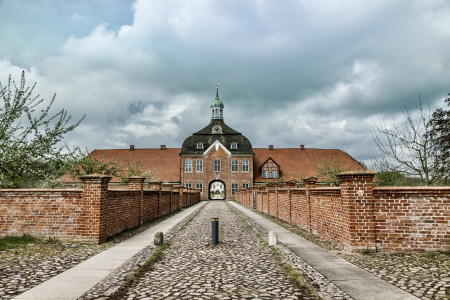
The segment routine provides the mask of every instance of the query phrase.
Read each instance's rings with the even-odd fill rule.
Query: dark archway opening
[[[209,185],[209,199],[212,200],[224,200],[226,197],[226,187],[224,182],[220,180],[213,180]]]

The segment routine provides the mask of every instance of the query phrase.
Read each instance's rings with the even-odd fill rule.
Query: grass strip
[[[140,278],[147,272],[152,270],[155,264],[161,260],[164,256],[164,251],[170,247],[170,241],[160,246],[154,254],[145,262],[143,266],[142,266],[134,272],[115,293],[111,295],[108,299],[115,300],[125,299],[126,293],[131,286],[139,281]]]
[[[22,234],[21,236],[16,236],[8,235],[0,238],[0,251],[3,251],[20,247],[26,246],[27,244],[34,243],[38,241],[38,239],[30,235],[26,234]]]
[[[300,288],[303,294],[301,299],[316,300],[320,300],[320,297],[314,289],[309,283],[305,281],[305,275],[289,264],[286,261],[275,246],[268,246],[273,252],[282,265],[284,273],[291,281],[295,285]]]

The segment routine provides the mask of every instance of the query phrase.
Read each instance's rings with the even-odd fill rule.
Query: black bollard
[[[217,244],[219,243],[218,234],[218,218],[213,218],[211,219],[212,229],[212,244]]]

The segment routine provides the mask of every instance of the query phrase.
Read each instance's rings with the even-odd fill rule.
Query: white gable
[[[217,152],[219,149],[220,146],[227,154],[231,156],[231,152],[227,149],[226,148],[224,145],[217,140],[202,154],[205,155],[212,149],[213,149],[214,147]]]

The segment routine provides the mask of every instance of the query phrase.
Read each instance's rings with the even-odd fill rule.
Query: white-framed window
[[[243,189],[245,189],[249,187],[249,184],[247,183],[243,183],[242,186]]]
[[[192,172],[192,160],[190,159],[186,159],[185,164],[185,171],[188,172]]]
[[[237,149],[237,143],[236,142],[232,142],[231,144],[231,148],[232,150]]]
[[[237,183],[232,183],[232,195],[235,195],[235,190],[236,192],[239,188],[239,184]]]
[[[197,145],[197,149],[204,149],[203,143],[202,142],[198,142]]]
[[[249,170],[249,160],[245,159],[243,159],[242,162],[242,172],[248,172]]]
[[[201,190],[200,193],[202,196],[203,194],[203,184],[201,183],[197,183],[196,186],[196,188]]]
[[[238,172],[239,169],[239,165],[238,160],[232,160],[231,165],[231,171],[234,172]]]
[[[272,172],[272,178],[278,178],[278,171],[274,170]]]
[[[263,174],[263,178],[269,178],[269,171],[264,171]]]
[[[186,185],[185,186],[189,188],[192,188],[192,184],[188,182],[184,184]]]
[[[220,172],[221,170],[221,161],[219,159],[215,159],[214,162],[214,172]]]
[[[199,159],[197,159],[196,162],[196,172],[203,172],[203,160]]]

